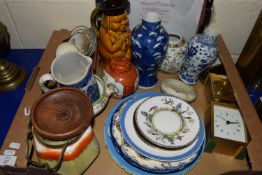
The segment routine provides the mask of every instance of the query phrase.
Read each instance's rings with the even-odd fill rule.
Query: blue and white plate
[[[107,148],[114,161],[122,168],[126,171],[131,174],[144,175],[151,175],[156,174],[141,169],[137,167],[130,164],[122,155],[116,148],[112,140],[111,131],[112,118],[117,109],[127,100],[129,100],[135,97],[135,95],[133,95],[128,97],[127,97],[117,104],[113,109],[108,117],[106,121],[104,133],[104,137]],[[191,170],[197,163],[201,157],[203,153],[204,150],[205,140],[203,140],[203,145],[197,157],[194,161],[187,165],[187,167],[179,170],[175,172],[171,173],[164,173],[167,175],[173,175],[184,174]],[[143,92],[141,95],[145,95]]]
[[[185,168],[198,157],[200,150],[196,152],[188,157],[182,160],[172,162],[170,161],[167,162],[165,161],[154,160],[146,157],[142,155],[136,151],[127,143],[123,137],[119,124],[121,116],[122,110],[130,101],[130,100],[134,98],[130,98],[123,102],[115,111],[112,117],[111,126],[111,138],[117,150],[123,158],[127,160],[129,163],[146,171],[152,172],[155,173],[168,173],[177,171]]]
[[[203,142],[205,138],[205,131],[203,122],[200,118],[200,129],[198,137],[192,144],[182,149],[175,150],[161,149],[157,148],[159,147],[155,147],[147,143],[138,135],[133,122],[134,114],[136,109],[146,98],[151,97],[153,96],[149,94],[140,94],[135,98],[130,101],[124,108],[120,119],[120,125],[121,131],[124,137],[124,138],[127,142],[133,149],[146,157],[157,160],[164,161],[178,161],[186,158],[192,155],[198,151],[199,151]]]

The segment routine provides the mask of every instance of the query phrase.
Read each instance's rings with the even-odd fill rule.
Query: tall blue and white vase
[[[216,35],[214,31],[210,29],[211,30],[207,30],[202,34],[198,34],[193,37],[188,43],[188,45],[184,62],[182,65],[178,74],[179,78],[183,81],[188,84],[195,84],[198,82],[200,73],[205,70],[211,65],[215,62],[218,56],[219,49],[217,44],[216,41]]]
[[[139,73],[139,81],[138,85],[142,88],[150,88],[155,86],[158,80],[157,78],[157,74],[159,66],[163,59],[166,53],[168,45],[168,40],[169,36],[165,29],[161,26],[161,22],[160,17],[157,13],[152,12],[148,12],[142,19],[142,24],[140,24],[134,28],[131,34],[132,39],[131,40],[132,56],[133,62],[137,69]]]

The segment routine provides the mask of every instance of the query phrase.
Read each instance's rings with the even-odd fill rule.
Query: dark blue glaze
[[[199,74],[205,70],[216,61],[219,49],[218,48],[216,41],[216,37],[207,33],[203,33],[205,34],[199,34],[195,36],[189,41],[187,50],[185,60],[181,67],[178,75],[181,80],[188,84],[194,84],[198,82],[198,78]]]
[[[149,22],[142,19],[142,24],[140,24],[134,28],[131,34],[132,39],[131,42],[132,56],[133,62],[137,69],[139,73],[139,82],[138,84],[140,87],[149,88],[153,86],[157,83],[157,73],[159,65],[162,61],[166,53],[168,42],[168,38],[169,38],[168,34],[162,26],[160,21],[158,22]]]
[[[100,96],[99,89],[98,85],[94,77],[93,71],[90,66],[90,68],[86,76],[79,82],[75,84],[69,86],[67,87],[72,87],[77,88],[83,91],[89,98],[91,102],[92,103],[93,103],[98,100]],[[66,86],[61,84],[60,84],[60,86]]]

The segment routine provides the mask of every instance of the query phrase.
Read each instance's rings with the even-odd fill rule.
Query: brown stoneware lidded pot
[[[130,61],[119,58],[111,60],[110,64],[105,66],[102,77],[106,84],[108,85],[112,85],[115,89],[116,93],[114,93],[114,97],[119,98],[121,98],[130,95],[136,91],[138,84],[138,73],[135,67]]]
[[[81,91],[77,89],[64,87],[62,88],[58,88],[49,91],[39,98],[34,104],[30,116],[32,127],[29,127],[33,137],[37,155],[39,161],[33,164],[50,169],[48,170],[57,171],[63,175],[72,174],[76,175],[81,174],[86,170],[95,159],[99,153],[99,145],[90,123],[93,116],[93,107],[88,97]],[[27,147],[26,155],[29,160],[28,152],[29,152]],[[29,144],[29,138],[28,140],[28,146]],[[29,161],[29,163],[33,161]]]

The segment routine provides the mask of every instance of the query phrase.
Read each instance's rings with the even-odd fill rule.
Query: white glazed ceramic
[[[92,27],[87,27],[83,25],[75,27],[72,31],[68,42],[76,46],[76,47],[81,54],[88,56],[92,56],[94,53],[96,48],[97,42],[97,38],[95,29]]]
[[[188,146],[182,149],[174,150],[160,149],[151,145],[148,144],[141,139],[139,135],[138,135],[133,123],[133,118],[136,108],[146,99],[142,96],[133,100],[129,103],[127,105],[123,110],[123,112],[120,119],[120,127],[124,138],[127,142],[134,150],[147,157],[152,159],[164,161],[177,161],[185,158],[193,154],[200,149],[202,143],[205,137],[203,131],[204,133],[204,128],[202,122],[201,124],[199,137],[191,144]]]
[[[157,96],[151,97],[140,104],[137,109],[135,113],[134,122],[136,130],[140,137],[150,144],[163,148],[171,149],[182,148],[187,146],[194,142],[197,138],[200,130],[200,121],[199,117],[192,107],[188,104],[180,99],[173,96],[163,95],[161,96]]]
[[[195,160],[195,159],[198,155],[198,151],[190,156],[189,156],[182,160],[178,161],[170,162],[160,161],[148,158],[145,157],[133,149],[124,139],[120,129],[119,125],[122,109],[129,101],[128,99],[123,105],[119,107],[113,115],[112,120],[112,129],[111,127],[112,135],[116,143],[117,149],[118,147],[123,154],[123,157],[127,159],[128,162],[137,166],[142,169],[144,169],[148,171],[165,173],[167,172],[171,172],[185,167],[190,163]]]
[[[169,34],[169,40],[167,52],[161,64],[159,69],[165,72],[174,73],[178,71],[181,67],[183,63],[185,58],[185,54],[187,46],[187,44],[185,40],[181,35],[177,34]]]
[[[100,94],[100,98],[98,100],[91,104],[93,105],[94,116],[96,116],[101,112],[102,112],[107,105],[108,102],[111,95],[115,93],[116,91],[113,86],[107,85],[106,85],[104,81],[96,75],[95,76],[96,80],[98,85]]]
[[[119,151],[113,143],[113,138],[110,130],[112,122],[112,118],[113,114],[122,102],[121,100],[111,111],[109,115],[106,120],[105,124],[104,133],[104,140],[108,151],[113,160],[117,163],[119,167],[120,167],[128,173],[130,174],[143,175],[156,175],[156,173],[154,173],[147,171],[135,166],[126,160],[123,156]],[[169,173],[165,173],[165,175],[178,175],[185,174],[195,167],[201,158],[202,157],[205,146],[205,139],[204,139],[201,146],[200,151],[196,159],[187,166],[178,170],[174,172]],[[129,98],[131,97],[129,96],[125,98],[124,101]]]
[[[65,53],[72,52],[78,52],[78,50],[76,46],[68,42],[64,42],[59,45],[58,46],[56,50],[56,57],[57,57]]]
[[[115,81],[117,80],[104,70],[103,71],[102,77],[103,79],[106,83],[106,84],[110,84],[114,85],[117,90],[117,92],[118,93],[114,94],[114,97],[118,98],[122,98],[124,95],[124,88],[123,84],[119,83],[121,82]]]
[[[166,93],[167,94],[173,95],[180,98],[181,99],[188,102],[192,102],[196,97],[197,95],[193,87],[193,86],[187,84],[179,80],[171,79],[166,79],[162,81],[161,82],[160,87],[162,92]]]
[[[38,82],[43,91],[46,92],[51,89],[46,86],[46,82],[51,81],[56,82],[58,86],[65,87],[70,87],[77,88],[83,91],[90,99],[92,103],[96,101],[99,97],[99,91],[97,83],[94,77],[94,74],[92,68],[92,60],[90,57],[83,55],[78,52],[67,52],[55,57],[55,58],[52,62],[50,70],[51,70],[51,73],[45,74],[41,76]]]

